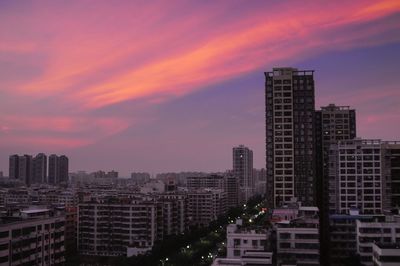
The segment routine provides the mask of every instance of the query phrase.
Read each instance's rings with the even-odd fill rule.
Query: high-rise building
[[[41,153],[38,153],[33,159],[33,172],[32,183],[37,183],[41,184],[42,183],[46,183],[47,175],[47,157],[45,154]]]
[[[329,149],[330,145],[337,143],[338,140],[346,140],[356,138],[356,119],[355,110],[347,106],[337,106],[333,104],[330,104],[325,107],[321,107],[321,110],[316,111],[316,129],[317,151],[317,193],[317,202],[321,212],[323,213],[325,209],[328,209],[329,199],[328,200],[329,175],[328,170],[329,172]]]
[[[48,183],[53,185],[57,183],[58,177],[58,170],[57,172],[58,164],[58,156],[54,154],[53,154],[49,156],[49,161],[48,178]]]
[[[331,242],[329,236],[329,172],[329,151],[330,145],[337,143],[340,140],[348,140],[356,137],[356,117],[355,110],[350,108],[349,106],[337,106],[334,104],[330,104],[327,106],[321,107],[321,110],[316,111],[316,122],[315,126],[316,134],[316,149],[317,155],[316,159],[317,167],[317,177],[316,181],[317,191],[317,205],[320,210],[320,215],[321,257],[323,265],[328,265],[333,258],[329,258],[329,254],[328,250]]]
[[[19,168],[19,163],[18,165],[19,160],[19,156],[15,154],[16,155],[11,155],[9,158],[9,178],[12,178],[17,179],[19,174],[18,172]]]
[[[32,156],[30,155],[22,155],[24,156],[19,156],[18,161],[18,179],[25,183],[25,184],[29,186],[31,183],[33,174],[32,163]]]
[[[68,173],[69,163],[68,159],[69,158],[64,155],[58,156],[54,154],[53,154],[49,156],[49,164],[48,183],[51,184],[57,184],[64,183],[68,182]]]
[[[245,145],[241,145],[233,148],[233,172],[239,179],[240,190],[241,196],[241,202],[244,203],[254,194],[254,190],[253,167],[253,152],[249,148],[244,146]]]
[[[314,206],[316,202],[316,162],[315,131],[314,127],[315,123],[314,86],[314,70],[298,70],[294,68],[274,68],[272,72],[265,72],[266,82],[265,86],[266,108],[266,155],[267,183],[267,204],[272,207],[285,203],[290,202],[291,198],[295,197],[306,205]]]
[[[64,155],[61,155],[59,158],[59,167],[58,165],[59,173],[59,182],[62,183],[67,183],[68,181],[69,163],[68,157]]]

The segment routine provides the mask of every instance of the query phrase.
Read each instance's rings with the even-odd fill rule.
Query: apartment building
[[[295,68],[273,68],[272,72],[265,72],[266,126],[266,137],[267,201],[270,207],[276,207],[291,201],[292,197],[296,197],[306,205],[315,206],[316,202],[316,153],[315,128],[314,70],[299,70]]]
[[[187,178],[187,188],[190,190],[194,190],[202,188],[209,188],[220,189],[225,190],[225,182],[224,177],[220,175],[216,175],[212,174],[213,175],[201,176],[192,176]]]
[[[359,211],[356,209],[352,209],[349,214],[334,214],[329,216],[329,235],[330,239],[329,244],[329,250],[330,266],[339,266],[344,264],[344,261],[357,255],[357,239],[356,220],[367,223],[376,222],[381,222],[385,221],[385,216],[381,214],[377,215],[371,215],[359,214]]]
[[[157,207],[152,200],[138,198],[136,199],[109,197],[91,199],[92,200],[78,204],[78,247],[79,253],[83,255],[106,256],[130,256],[144,253],[150,250],[157,238]]]
[[[187,178],[187,186],[188,190],[207,189],[220,189],[225,191],[227,195],[226,204],[228,208],[235,207],[239,205],[239,195],[240,191],[239,178],[231,170],[221,175],[214,174],[208,175],[193,176]]]
[[[351,208],[358,208],[362,214],[380,214],[385,209],[396,207],[399,200],[400,186],[400,142],[390,142],[378,140],[366,140],[357,138],[352,140],[344,140],[330,146],[329,173],[329,203],[330,213],[339,213],[344,214],[348,213]]]
[[[226,200],[227,196],[225,191],[220,189],[200,189],[191,191],[187,192],[188,198],[188,219],[190,226],[207,226],[213,221],[217,220],[218,216],[223,215],[226,211]]]
[[[299,206],[297,216],[296,218],[289,220],[282,220],[274,224],[276,235],[277,261],[277,265],[286,265],[293,264],[298,266],[315,265],[320,265],[320,253],[319,230],[319,226],[318,207],[313,207]]]
[[[396,266],[400,264],[400,245],[398,244],[386,244],[374,243],[372,244],[373,254],[373,265],[376,266]]]
[[[355,208],[359,209],[361,213],[370,214],[377,214],[382,213],[383,205],[383,192],[382,167],[381,140],[369,140],[355,139],[351,140],[340,141],[336,144],[330,145],[330,161],[329,182],[330,191],[329,195],[330,199],[330,213],[339,213],[344,214],[348,213],[351,208]]]
[[[65,227],[65,218],[61,216],[52,216],[51,212],[47,209],[30,209],[21,211],[18,216],[0,217],[0,266],[12,265],[14,266],[21,265],[62,265],[65,261],[64,233]]]
[[[360,256],[361,261],[364,265],[369,266],[373,266],[373,243],[386,244],[400,244],[400,216],[386,216],[386,221],[382,222],[365,222],[358,220],[356,222],[357,244],[357,252]]]
[[[270,231],[263,227],[242,227],[242,222],[239,218],[235,224],[231,224],[227,226],[227,240],[226,244],[227,254],[226,258],[219,258],[215,259],[212,265],[217,266],[230,265],[234,266],[251,265],[272,265],[272,257],[271,246],[269,245]]]
[[[98,196],[86,197],[78,206],[78,229],[77,233],[78,237],[78,250],[80,254],[92,256],[131,256],[145,253],[151,250],[156,240],[163,240],[166,236],[176,234],[182,234],[188,229],[187,216],[187,194],[181,194],[167,193],[152,195],[126,193],[115,193],[112,195],[106,196],[102,195]]]

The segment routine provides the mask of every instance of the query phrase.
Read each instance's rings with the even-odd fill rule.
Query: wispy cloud
[[[10,136],[0,142],[11,141],[11,132],[21,131],[36,132],[37,138],[15,137],[15,141],[23,140],[41,143],[50,143],[86,145],[123,130],[132,122],[112,117],[92,117],[91,111],[130,100],[146,98],[149,104],[155,104],[196,91],[211,84],[225,81],[252,71],[259,71],[276,63],[289,62],[327,51],[373,45],[400,40],[400,35],[384,34],[400,28],[400,22],[389,18],[400,13],[400,1],[354,1],[343,4],[338,2],[278,3],[274,5],[256,6],[240,13],[236,5],[236,14],[230,15],[231,9],[228,3],[203,4],[193,7],[185,1],[180,2],[142,3],[138,5],[111,4],[107,2],[90,2],[76,3],[67,6],[60,2],[38,3],[31,6],[0,12],[1,23],[0,34],[5,37],[0,42],[0,70],[8,66],[1,55],[7,54],[7,60],[11,60],[9,53],[40,55],[35,63],[40,72],[27,80],[23,77],[3,86],[6,94],[33,100],[37,106],[22,108],[22,115],[10,115],[1,117],[1,132]],[[64,116],[56,115],[58,108],[70,110]],[[48,115],[40,116],[34,112],[35,107]],[[86,137],[76,140],[73,136],[78,133]],[[241,4],[251,6],[250,2],[245,1]],[[23,60],[20,55],[14,60]],[[50,136],[57,136],[54,140]],[[10,108],[7,113],[13,112]]]

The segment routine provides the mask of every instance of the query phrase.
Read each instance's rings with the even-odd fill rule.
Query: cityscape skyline
[[[353,2],[344,8],[339,4],[252,3],[237,9],[240,3],[200,4],[175,2],[163,10],[159,5],[143,5],[142,16],[136,18],[126,11],[134,7],[121,4],[110,7],[99,2],[91,12],[92,4],[70,5],[59,3],[32,3],[28,5],[5,1],[0,4],[0,18],[5,22],[0,28],[3,39],[0,45],[0,93],[1,97],[0,132],[0,171],[7,175],[9,154],[63,153],[70,158],[70,170],[118,170],[124,177],[133,172],[146,171],[152,173],[187,170],[218,171],[230,168],[231,147],[242,144],[254,151],[254,168],[265,168],[264,105],[264,72],[275,66],[288,66],[316,70],[316,110],[331,103],[349,106],[358,111],[357,132],[359,137],[388,140],[396,140],[400,130],[400,125],[391,121],[399,121],[400,93],[397,89],[398,63],[400,59],[400,37],[395,33],[400,27],[398,21],[400,5],[392,1],[372,2]],[[270,17],[265,16],[264,8],[271,8]],[[297,15],[295,21],[289,20],[293,13]],[[145,18],[149,14],[157,14],[153,17]],[[76,17],[76,24],[69,20]]]

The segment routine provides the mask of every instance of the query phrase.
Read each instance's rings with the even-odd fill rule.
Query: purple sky
[[[265,1],[183,1],[26,1],[0,1],[0,131],[0,170],[8,174],[8,155],[13,154],[35,154],[39,152],[65,154],[70,157],[70,170],[118,170],[123,175],[136,171],[159,172],[193,170],[216,171],[231,168],[232,146],[243,144],[253,149],[255,168],[264,167],[264,72],[275,66],[288,66],[316,70],[316,107],[332,103],[351,106],[357,110],[357,128],[359,137],[400,140],[400,69],[400,1],[347,1],[345,5],[338,1],[279,2]]]

